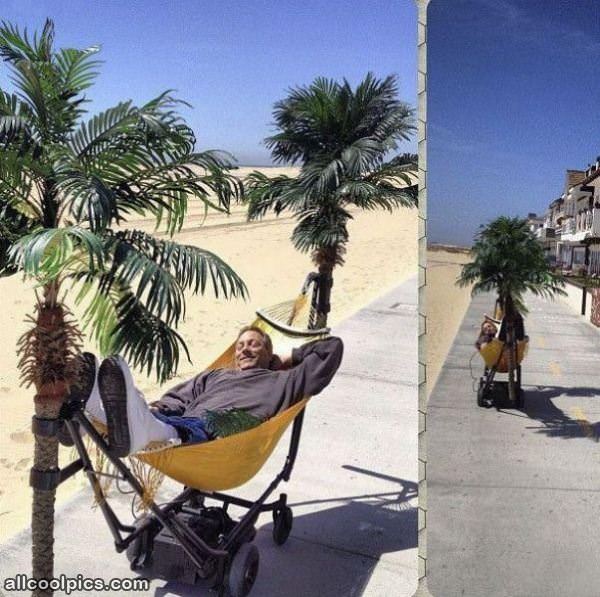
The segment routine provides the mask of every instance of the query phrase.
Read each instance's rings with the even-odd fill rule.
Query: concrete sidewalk
[[[265,513],[259,520],[256,543],[260,551],[260,570],[252,595],[268,597],[339,597],[364,595],[372,597],[409,597],[415,592],[417,579],[417,284],[415,276],[339,325],[333,332],[346,342],[343,365],[329,388],[311,401],[307,410],[299,454],[290,482],[281,484],[280,491],[286,492],[294,514],[294,524],[289,542],[278,548],[273,542],[271,517]],[[57,516],[55,575],[109,578],[135,577],[124,554],[116,554],[108,527],[98,509],[91,511],[91,490],[84,491],[63,507]],[[30,541],[26,531],[0,547],[1,579],[30,572]],[[289,443],[286,435],[263,470],[247,485],[230,493],[254,499],[264,490],[283,465]],[[132,595],[181,596],[202,595],[197,589],[178,583],[153,580],[150,593],[127,593]],[[129,499],[116,493],[114,502],[128,523]],[[167,499],[182,489],[177,484],[165,481],[160,498]]]
[[[523,364],[524,409],[520,411],[477,408],[473,377],[482,374],[484,364],[477,353],[469,365],[484,312],[491,312],[495,300],[488,294],[473,299],[429,400],[427,424],[428,557],[427,564],[428,589],[436,597],[531,597],[598,596],[600,583],[598,556],[600,549],[600,445],[600,331],[585,322],[563,303],[527,297],[530,312],[526,319],[526,331],[531,336],[530,351]]]

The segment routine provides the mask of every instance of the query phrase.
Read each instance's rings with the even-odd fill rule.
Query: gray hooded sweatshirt
[[[218,369],[204,372],[175,386],[160,399],[152,404],[163,414],[167,415],[202,418],[207,411],[219,411],[234,408],[241,409],[261,419],[266,419],[287,408],[304,397],[318,394],[328,385],[340,365],[343,352],[343,342],[335,336],[308,343],[292,351],[292,367],[286,370],[276,371],[259,368],[246,370],[228,369]]]

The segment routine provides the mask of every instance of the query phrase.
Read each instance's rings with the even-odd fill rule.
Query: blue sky
[[[597,73],[600,60],[600,2],[593,0],[562,1],[558,0],[431,0],[428,14],[428,237],[430,242],[469,244],[479,225],[500,214],[525,215],[529,212],[543,213],[549,202],[562,194],[566,169],[583,169],[600,154],[600,78]]]
[[[272,104],[284,97],[289,87],[308,84],[316,77],[346,78],[355,86],[369,70],[381,77],[394,73],[399,75],[401,98],[414,106],[416,102],[416,8],[413,0],[375,0],[368,3],[358,0],[323,2],[319,0],[255,0],[251,2],[180,0],[109,1],[73,0],[3,0],[0,18],[33,31],[41,28],[47,15],[55,21],[58,46],[85,47],[95,44],[102,45],[101,59],[105,61],[96,85],[90,91],[92,112],[104,109],[126,98],[140,104],[167,89],[175,89],[179,97],[191,103],[194,109],[181,111],[196,133],[200,149],[217,148],[231,151],[242,165],[262,165],[271,163],[269,154],[261,140],[272,133]],[[401,147],[400,151],[417,151],[415,140]],[[0,68],[0,85],[6,85],[6,75]]]

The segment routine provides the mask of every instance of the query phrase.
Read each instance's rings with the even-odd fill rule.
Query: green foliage
[[[457,282],[461,287],[473,284],[472,293],[495,291],[502,302],[510,297],[519,311],[526,312],[523,297],[527,291],[539,296],[548,297],[565,293],[563,289],[564,283],[562,276],[554,273],[544,254],[542,247],[530,230],[525,219],[513,218],[502,216],[483,226],[477,236],[472,249],[473,261],[464,265]]]
[[[212,436],[219,437],[225,437],[239,433],[260,425],[263,421],[259,418],[241,409],[234,408],[218,411],[207,411],[204,416],[207,427]]]
[[[142,231],[124,229],[129,216],[150,217],[170,236],[181,229],[190,201],[199,201],[205,208],[228,212],[231,202],[242,197],[243,187],[230,171],[234,167],[232,155],[218,151],[195,151],[196,136],[176,111],[183,104],[168,91],[138,107],[128,100],[89,118],[86,113],[87,92],[98,74],[98,47],[54,49],[54,24],[48,19],[41,33],[31,38],[12,24],[0,23],[0,56],[9,71],[13,89],[0,89],[0,276],[22,273],[41,284],[74,285],[78,302],[90,298],[83,321],[103,353],[120,351],[136,365],[156,372],[162,382],[177,369],[181,349],[189,357],[184,341],[175,329],[185,314],[184,291],[228,297],[246,297],[246,285],[224,261],[206,250],[156,238]]]
[[[271,210],[277,214],[290,210],[299,222],[292,234],[293,245],[303,252],[330,247],[342,251],[348,240],[347,222],[351,217],[348,208],[392,210],[401,206],[415,206],[417,201],[416,172],[416,155],[404,154],[385,163],[386,155],[398,147],[398,142],[409,139],[414,131],[413,110],[399,100],[396,79],[392,76],[379,81],[370,73],[354,90],[345,79],[342,83],[319,77],[310,86],[290,89],[289,96],[274,105],[275,124],[279,132],[265,140],[274,160],[279,163],[300,164],[301,168],[298,177],[278,176],[271,179],[259,172],[252,172],[246,179],[246,197],[249,220],[258,219]]]

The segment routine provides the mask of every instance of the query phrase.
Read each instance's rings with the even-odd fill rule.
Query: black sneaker
[[[97,360],[94,354],[88,352],[84,352],[76,357],[78,372],[78,377],[75,383],[71,385],[69,393],[66,397],[61,413],[65,417],[75,409],[80,409],[84,407],[93,389],[95,383],[97,371]],[[74,442],[64,422],[60,428],[57,435],[59,442],[63,445],[69,447],[73,446]],[[79,424],[76,419],[72,419],[72,424],[79,428]]]
[[[117,357],[107,357],[100,366],[98,376],[98,381],[101,399],[104,407],[107,421],[108,441],[111,454],[117,457],[124,457],[130,453],[131,440],[129,430],[127,410],[127,390],[125,378]]]

